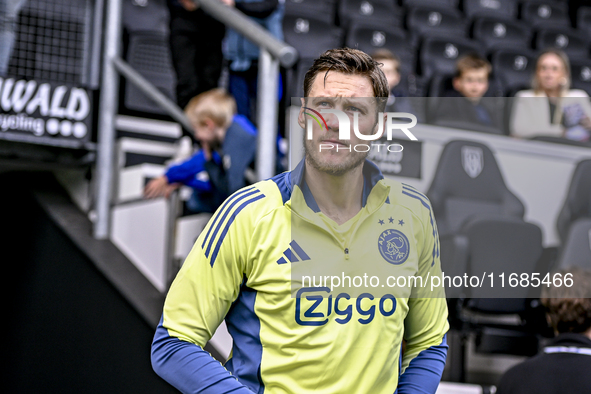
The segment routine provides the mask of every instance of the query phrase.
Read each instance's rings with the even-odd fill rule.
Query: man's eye
[[[320,101],[317,105],[320,107],[325,107],[330,106],[330,103],[325,101],[321,102]]]
[[[349,106],[348,109],[348,111],[357,112],[361,112],[361,109],[358,108],[354,106]]]

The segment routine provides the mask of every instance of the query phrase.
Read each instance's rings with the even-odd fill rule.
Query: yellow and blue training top
[[[430,293],[421,288],[390,287],[383,276],[360,288],[354,283],[339,290],[315,271],[319,267],[329,267],[343,279],[360,277],[379,268],[395,278],[412,276],[424,278],[441,275],[438,234],[428,199],[414,188],[383,177],[376,165],[368,161],[363,164],[364,185],[361,212],[340,227],[321,212],[304,180],[304,161],[296,169],[237,191],[222,204],[199,237],[169,290],[152,346],[152,364],[158,374],[183,393],[258,393],[273,394],[318,392],[323,393],[374,394],[435,393],[444,367],[447,350],[445,335],[448,329],[446,300],[442,288]],[[224,319],[233,338],[232,355],[224,367],[202,349]],[[407,343],[402,353],[403,339]]]

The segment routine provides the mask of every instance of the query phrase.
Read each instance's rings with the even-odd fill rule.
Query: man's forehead
[[[375,97],[371,80],[367,76],[356,74],[347,74],[339,72],[329,71],[321,71],[316,74],[309,93],[309,97]]]

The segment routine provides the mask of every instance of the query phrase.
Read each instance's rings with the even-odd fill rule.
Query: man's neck
[[[340,225],[344,223],[356,215],[362,209],[362,197],[364,181],[362,172],[363,164],[340,176],[336,176],[320,171],[311,165],[306,165],[305,170],[305,180],[318,206],[323,213]]]

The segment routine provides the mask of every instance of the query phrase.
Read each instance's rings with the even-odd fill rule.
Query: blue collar
[[[304,158],[296,167],[295,169],[288,173],[290,180],[289,184],[290,184],[292,191],[295,185],[299,186],[302,192],[308,207],[317,213],[321,211],[320,210],[304,178],[305,160]],[[362,206],[365,207],[370,193],[373,188],[380,180],[384,178],[378,167],[372,162],[366,159],[363,165],[363,171],[364,182],[362,196]]]

